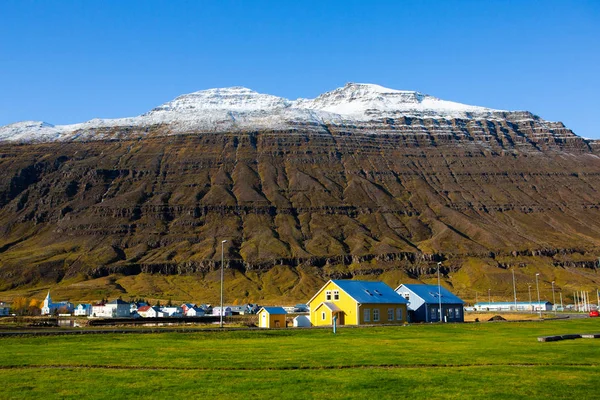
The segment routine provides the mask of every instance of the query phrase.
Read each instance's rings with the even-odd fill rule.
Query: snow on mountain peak
[[[240,112],[247,112],[261,110],[268,110],[287,107],[290,105],[290,101],[280,97],[266,94],[262,94],[244,87],[232,87],[228,88],[217,88],[199,91],[183,95],[152,110],[148,114],[160,112],[171,112],[188,114],[210,110],[226,110]]]
[[[495,110],[446,101],[414,91],[404,91],[386,88],[379,85],[371,84],[347,83],[345,86],[323,94],[312,100],[299,100],[297,106],[303,108],[315,109],[325,111],[360,120],[365,120],[387,116],[391,117],[406,114],[422,113],[426,115],[437,115],[441,117],[465,117],[465,113],[488,113]]]
[[[26,121],[0,127],[0,140],[21,141],[88,140],[100,139],[112,135],[110,128],[127,127],[167,126],[171,133],[192,132],[225,132],[261,129],[287,129],[299,126],[319,128],[326,124],[341,124],[370,121],[409,116],[424,118],[491,118],[496,110],[446,101],[414,91],[392,90],[375,84],[348,83],[342,87],[322,94],[314,99],[300,99],[293,101],[280,97],[260,93],[244,87],[214,88],[182,95],[137,117],[113,119],[95,119],[77,124],[56,126],[42,122]]]
[[[4,126],[0,126],[0,141],[9,140],[19,141],[23,140],[30,141],[35,141],[54,140],[60,136],[61,130],[56,128],[54,125],[41,121],[21,121]]]

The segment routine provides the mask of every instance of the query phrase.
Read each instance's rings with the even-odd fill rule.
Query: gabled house
[[[185,303],[181,305],[181,308],[184,315],[187,315],[189,309],[195,308],[196,306],[195,304],[191,303]]]
[[[332,325],[334,317],[337,317],[336,325],[390,324],[401,324],[406,322],[407,312],[407,301],[385,283],[376,281],[340,280],[330,280],[307,302],[310,312],[310,321],[313,326],[326,325]]]
[[[395,291],[408,301],[408,306],[411,322],[439,322],[442,320],[446,322],[464,322],[464,302],[444,287],[438,288],[441,295],[441,314],[440,311],[440,298],[437,285],[415,284],[401,284]]]
[[[287,312],[281,307],[263,307],[258,311],[259,328],[282,328],[286,327],[286,320]]]
[[[200,317],[205,315],[205,311],[202,309],[194,306],[187,309],[187,311],[185,315],[188,317]]]
[[[92,305],[90,304],[80,303],[82,304],[78,304],[74,311],[74,315],[77,316],[90,316],[92,312]]]
[[[141,306],[143,307],[139,307],[137,311],[139,316],[146,318],[155,318],[164,317],[165,313],[160,310],[159,307],[155,306]]]

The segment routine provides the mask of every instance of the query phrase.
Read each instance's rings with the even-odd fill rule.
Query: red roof
[[[148,306],[143,306],[138,308],[137,311],[139,312],[141,312],[139,311],[144,312],[148,310],[153,307],[146,305]]]

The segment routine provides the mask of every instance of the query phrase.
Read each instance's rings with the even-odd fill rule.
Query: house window
[[[322,320],[324,321],[326,318],[326,313],[324,312],[322,312]]]
[[[396,311],[396,319],[399,321],[403,320],[403,315],[402,308],[397,308]]]
[[[339,292],[338,290],[334,290],[333,293],[333,299],[335,300],[339,300]]]
[[[432,307],[431,310],[431,320],[435,320],[438,319],[437,315],[438,311],[436,307]]]
[[[329,290],[327,291],[326,292],[326,299],[327,301],[331,301],[331,291]]]
[[[376,322],[380,320],[379,315],[379,309],[373,309],[373,321]]]
[[[461,314],[460,312],[460,308],[456,308],[455,311],[455,316],[457,319],[460,318]]]
[[[394,319],[394,310],[393,308],[389,308],[387,312],[388,316],[388,321],[393,321]]]
[[[370,322],[370,309],[366,308],[363,312],[364,313],[363,318],[365,322]]]

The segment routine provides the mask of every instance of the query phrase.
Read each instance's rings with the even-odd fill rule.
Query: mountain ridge
[[[0,127],[0,141],[28,142],[121,139],[128,135],[116,137],[105,131],[112,129],[163,126],[163,134],[199,133],[245,131],[257,129],[287,130],[308,125],[319,131],[326,131],[323,126],[328,125],[348,127],[370,123],[381,123],[391,119],[403,118],[481,120],[515,120],[540,119],[529,112],[499,110],[448,101],[414,91],[404,91],[386,88],[373,84],[348,83],[344,86],[322,94],[313,99],[289,100],[281,97],[259,93],[247,88],[239,86],[202,90],[179,96],[136,117],[109,119],[94,119],[81,123],[66,125],[56,125],[40,121],[23,121]]]

